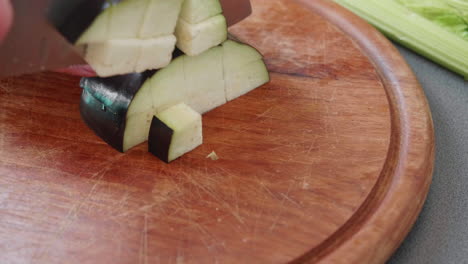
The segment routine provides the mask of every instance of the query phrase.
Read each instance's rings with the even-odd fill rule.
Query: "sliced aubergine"
[[[99,76],[105,77],[162,68],[169,64],[175,45],[188,56],[196,56],[224,42],[227,38],[227,23],[222,11],[222,7],[219,0],[119,0],[106,2],[100,15],[96,18],[88,29],[79,38],[75,44],[86,47],[85,59],[93,68]]]
[[[223,10],[221,4],[219,0],[185,0],[182,6],[182,9],[179,17],[191,24],[196,24],[215,16],[221,14]]]
[[[103,77],[126,74],[130,72],[141,72],[148,70],[158,69],[167,66],[170,62],[172,58],[172,54],[176,40],[172,34],[168,36],[145,40],[137,39],[131,39],[111,40],[100,43],[94,43],[87,46],[86,60],[93,68],[99,76]],[[158,57],[153,55],[158,53]]]
[[[137,73],[121,76],[117,76],[109,78],[83,78],[80,84],[83,89],[80,105],[80,109],[81,115],[85,123],[102,139],[107,143],[116,149],[122,152],[126,150],[124,147],[124,136],[127,127],[132,127],[127,125],[127,113],[130,105],[135,95],[144,83],[154,72],[146,72],[144,73]],[[142,122],[138,122],[139,127]]]
[[[197,56],[183,56],[184,62],[184,69],[185,85],[187,92],[184,102],[193,109],[201,114],[211,111],[213,109],[226,103],[226,99],[224,85],[223,62],[223,49],[220,47],[214,47]],[[156,81],[153,89],[158,89]]]
[[[80,37],[76,43],[79,44],[84,44],[104,42],[109,40],[122,39],[142,39],[155,38],[163,36],[173,35],[174,31],[180,12],[183,0],[122,0],[115,3],[108,3],[103,6],[103,10],[88,28]]]
[[[162,36],[173,35],[178,19],[181,10],[182,4],[184,0],[148,0],[148,5],[146,11],[144,22],[139,32],[139,37],[143,39],[149,38],[153,38]]]
[[[182,5],[183,0],[124,0],[114,4],[108,4],[102,13],[98,16],[87,30],[81,36],[75,44],[86,46],[85,60],[90,64],[99,76],[105,77],[162,68],[170,63],[176,42],[174,32]]]
[[[269,73],[261,55],[254,47],[231,40],[228,40],[222,44],[223,50],[223,55],[224,75],[226,99],[230,101],[235,99],[268,82],[269,80]]]
[[[177,38],[177,47],[189,56],[195,56],[200,54],[207,50],[220,44],[227,39],[227,23],[222,11],[222,7],[219,0],[185,0],[183,4],[179,20],[176,29],[175,34]]]
[[[84,78],[81,85],[85,88],[83,98],[89,98],[99,100],[94,104],[82,103],[82,113],[94,113],[92,117],[84,116],[86,122],[96,133],[112,146],[121,151],[125,151],[147,140],[153,117],[176,105],[183,103],[200,114],[205,113],[256,88],[269,81],[269,75],[260,53],[250,46],[232,41],[226,41],[223,45],[212,48],[197,56],[181,55],[175,59],[166,67],[157,71],[143,74],[132,74],[109,78]],[[119,103],[121,111],[112,110],[115,115],[101,111],[103,105],[109,108],[110,104],[104,104],[113,100],[111,96],[117,96],[121,93],[125,93],[123,97],[128,99],[125,104]],[[121,83],[120,92],[116,87],[117,81]],[[138,85],[134,80],[137,76],[141,77]],[[96,118],[95,122],[89,122],[89,118]],[[103,120],[102,124],[98,121],[101,117]],[[106,120],[118,120],[110,123]],[[93,89],[88,87],[96,87],[100,89]],[[126,88],[129,84],[132,88]]]
[[[98,43],[116,39],[134,39],[138,37],[145,15],[147,3],[147,0],[124,0],[117,3],[112,3],[108,2],[106,6],[104,4],[102,13],[95,19],[91,25],[80,37],[76,43],[81,44]]]
[[[178,22],[175,33],[177,40],[177,47],[189,56],[196,56],[211,48],[220,44],[227,39],[227,23],[225,17],[221,14],[195,24],[192,24],[181,18]]]
[[[148,147],[149,151],[163,161],[168,163],[191,151],[202,144],[203,140],[202,131],[202,120],[201,115],[185,104],[181,103],[171,107],[155,115],[152,120],[149,132],[148,143]]]

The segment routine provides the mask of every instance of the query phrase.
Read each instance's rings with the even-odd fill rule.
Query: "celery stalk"
[[[468,40],[468,19],[464,15],[464,10],[468,8],[468,2],[457,2],[461,0],[394,0],[396,1],[410,10],[420,15],[462,38],[467,42]],[[464,9],[462,5],[467,5]]]
[[[368,21],[391,39],[405,46],[443,66],[463,76],[468,80],[468,42],[441,27],[427,19],[411,11],[394,0],[334,0],[338,3],[347,8]]]

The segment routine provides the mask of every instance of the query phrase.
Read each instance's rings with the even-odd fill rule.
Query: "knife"
[[[77,47],[73,45],[79,37],[91,24],[98,15],[109,5],[120,2],[121,0],[11,0],[15,14],[13,24],[7,37],[0,46],[0,77],[15,76],[28,73],[65,68],[72,65],[86,64],[83,58],[84,52],[84,47]],[[220,0],[228,26],[234,25],[249,16],[252,12],[250,0]]]

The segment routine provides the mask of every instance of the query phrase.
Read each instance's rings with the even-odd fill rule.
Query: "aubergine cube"
[[[183,103],[174,106],[154,116],[152,121],[148,139],[148,145],[149,151],[163,161],[168,163],[193,150],[203,143],[202,128],[202,120],[201,115]]]
[[[224,15],[221,14],[196,24],[192,24],[181,18],[178,22],[175,33],[177,40],[177,47],[189,56],[195,56],[200,54],[207,50],[220,44],[227,39],[227,23]]]

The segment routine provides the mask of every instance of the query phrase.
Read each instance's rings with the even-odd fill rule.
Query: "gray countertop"
[[[432,186],[423,210],[413,229],[404,242],[388,263],[393,264],[449,264],[454,263],[459,264],[468,263],[468,82],[461,77],[452,73],[416,54],[398,45],[399,50],[406,59],[416,74],[427,96],[431,109],[434,121],[436,142],[436,160]]]

